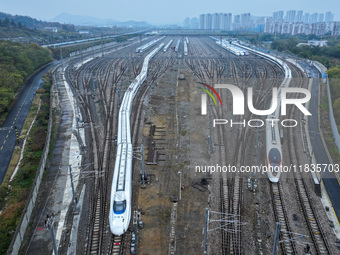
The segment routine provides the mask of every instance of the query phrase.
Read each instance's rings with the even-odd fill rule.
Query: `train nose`
[[[112,222],[114,223],[110,225],[110,229],[113,234],[116,235],[120,236],[121,235],[125,233],[125,230],[123,226],[118,226],[114,224],[116,222]]]
[[[119,236],[125,233],[127,229],[128,226],[124,226],[127,225],[123,223],[125,223],[125,220],[123,218],[119,218],[114,220],[113,220],[110,225],[110,229],[113,234]]]

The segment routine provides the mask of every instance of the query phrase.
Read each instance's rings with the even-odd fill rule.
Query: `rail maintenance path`
[[[16,129],[19,136],[33,100],[36,90],[40,88],[43,83],[42,78],[45,73],[60,62],[52,62],[32,75],[26,82],[22,91],[19,97],[14,105],[10,111],[6,119],[0,129],[0,184],[2,183],[7,171],[15,146],[17,142]]]

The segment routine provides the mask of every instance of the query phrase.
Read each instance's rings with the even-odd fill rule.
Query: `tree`
[[[43,65],[53,60],[52,58],[50,50],[41,47],[35,44],[26,45],[18,43],[7,41],[0,41],[0,114],[8,110],[9,105],[12,103],[14,97],[14,93],[22,86],[24,81],[34,70]]]
[[[337,121],[337,125],[340,125],[340,121],[339,123],[340,119],[340,98],[339,98],[335,100],[333,104],[333,112],[334,116]]]
[[[12,21],[11,19],[10,24],[11,27],[16,27],[16,24],[13,19]]]
[[[309,51],[308,50],[305,50],[301,51],[298,55],[303,58],[308,58],[306,59],[310,58],[311,55]]]
[[[3,21],[3,26],[5,27],[9,27],[10,26],[10,22],[8,18],[6,17]]]
[[[329,68],[327,72],[329,78],[340,78],[340,67],[338,67],[334,66],[334,67]]]

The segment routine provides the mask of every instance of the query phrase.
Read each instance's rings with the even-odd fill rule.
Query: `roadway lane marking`
[[[2,146],[0,150],[4,149],[3,148],[3,146]]]
[[[6,137],[7,139],[8,137],[8,133]]]
[[[5,139],[3,144],[7,143],[6,142],[6,141]]]

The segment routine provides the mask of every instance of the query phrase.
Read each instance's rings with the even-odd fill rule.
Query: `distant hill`
[[[41,21],[34,18],[28,17],[30,16],[13,15],[1,12],[0,13],[0,18],[1,20],[5,20],[8,19],[9,21],[13,21],[17,24],[19,24],[19,23],[24,26],[31,28],[40,29],[46,27],[62,27],[63,25],[58,22],[51,22]]]
[[[53,22],[68,23],[80,26],[114,26],[114,25],[119,26],[123,26],[144,27],[148,27],[151,25],[143,21],[141,22],[135,21],[131,21],[123,22],[112,19],[101,19],[93,17],[87,16],[74,15],[67,13],[62,13],[49,21]]]
[[[14,15],[9,14],[0,12],[0,21],[13,22],[29,28],[37,29],[41,29],[45,27],[53,27],[62,28],[66,30],[73,31],[74,29],[74,25],[81,26],[110,27],[108,26],[135,27],[150,27],[151,25],[143,21],[140,22],[131,20],[129,21],[123,22],[112,19],[101,19],[93,17],[87,16],[71,15],[73,14],[63,13],[48,21],[42,21],[28,16]]]
[[[148,22],[141,21],[141,22],[130,20],[131,21],[121,22],[120,22],[118,26],[126,26],[130,27],[128,26],[135,27],[148,27],[153,26],[147,23]]]

